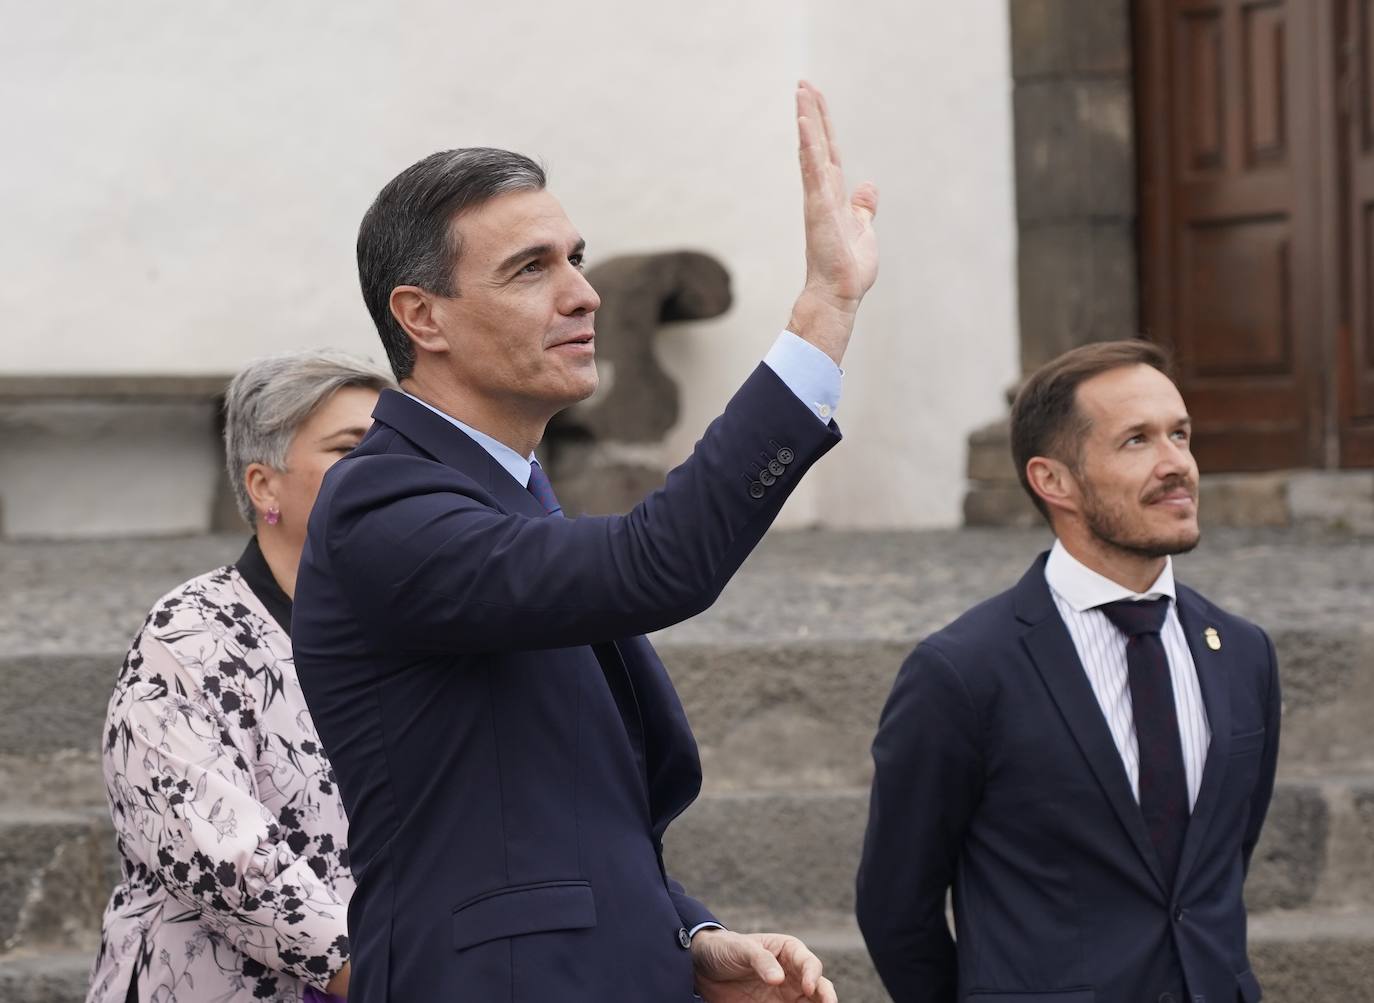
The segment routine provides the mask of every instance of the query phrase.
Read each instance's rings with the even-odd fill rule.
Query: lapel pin
[[[1213,627],[1209,627],[1205,629],[1204,634],[1207,646],[1214,651],[1219,651],[1222,647],[1221,640],[1218,631]]]

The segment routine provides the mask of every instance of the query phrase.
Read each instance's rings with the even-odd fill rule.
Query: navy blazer
[[[1280,696],[1274,646],[1259,628],[1219,609],[1191,590],[1178,587],[1178,611],[1196,666],[1212,736],[1176,879],[1167,885],[1109,728],[1044,578],[1044,554],[1015,588],[973,609],[919,645],[900,670],[872,747],[876,771],[858,886],[858,920],[879,973],[896,1003],[1151,1003],[1186,986],[1191,1003],[1253,1003],[1261,994],[1247,958],[1243,882],[1272,794],[1279,738]],[[958,949],[946,923],[946,892],[952,888]],[[1204,643],[1208,627],[1217,630],[1219,650]]]
[[[475,442],[440,416],[399,393],[384,390],[363,443],[327,473],[313,511],[296,587],[292,634],[296,668],[349,816],[349,854],[357,885],[348,913],[353,955],[350,1003],[425,1003],[456,999],[518,1003],[691,1000],[695,994],[686,931],[713,917],[664,872],[660,842],[666,827],[700,792],[700,764],[688,722],[664,667],[643,635],[707,608],[763,534],[806,469],[839,439],[837,428],[821,423],[767,366],[760,366],[662,488],[624,517],[549,518],[532,495]]]

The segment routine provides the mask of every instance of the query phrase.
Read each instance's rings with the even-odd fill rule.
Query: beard
[[[1138,511],[1123,504],[1113,504],[1102,499],[1088,481],[1080,479],[1082,494],[1082,512],[1086,526],[1095,538],[1105,546],[1131,555],[1154,559],[1187,553],[1195,549],[1200,540],[1200,530],[1193,526],[1179,527],[1171,533],[1152,531],[1138,515]],[[1144,500],[1146,504],[1180,487],[1188,488],[1196,499],[1196,491],[1191,481],[1184,478],[1174,478],[1164,483]]]

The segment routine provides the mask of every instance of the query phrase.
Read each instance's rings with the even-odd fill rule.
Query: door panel
[[[1337,384],[1341,465],[1374,467],[1374,3],[1369,0],[1342,0],[1343,21],[1338,34],[1344,39],[1341,89],[1344,100],[1341,106],[1344,180],[1345,309],[1337,355],[1339,367]]]
[[[1196,422],[1195,446],[1203,470],[1258,470],[1322,464],[1325,397],[1320,361],[1323,348],[1320,208],[1317,199],[1321,159],[1316,151],[1313,0],[1150,0],[1136,4],[1144,332],[1173,351],[1181,388]]]

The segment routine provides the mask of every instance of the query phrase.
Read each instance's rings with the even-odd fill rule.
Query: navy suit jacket
[[[763,535],[802,473],[840,437],[835,426],[822,424],[767,366],[760,366],[661,489],[625,516],[555,519],[481,447],[439,415],[398,393],[384,390],[363,443],[327,473],[311,518],[294,600],[293,644],[298,674],[349,814],[349,862],[358,882],[348,913],[353,955],[350,1003],[425,1003],[457,999],[514,1003],[691,1000],[695,991],[686,930],[713,917],[665,874],[660,846],[665,827],[699,794],[700,766],[692,733],[665,669],[642,635],[705,610]]]
[[[1274,649],[1261,629],[1219,609],[1191,590],[1178,587],[1178,613],[1195,662],[1212,736],[1176,879],[1167,885],[1109,728],[1045,580],[1043,555],[1015,588],[976,607],[919,645],[902,667],[882,717],[873,749],[876,771],[858,886],[857,917],[879,973],[897,1003],[1139,1003],[1177,995],[1185,979],[1190,1003],[1253,1003],[1261,993],[1248,961],[1242,885],[1272,794],[1279,738],[1280,696]],[[946,923],[946,891],[953,889],[957,950]],[[1204,642],[1207,627],[1215,628],[1222,646],[1215,651]]]

